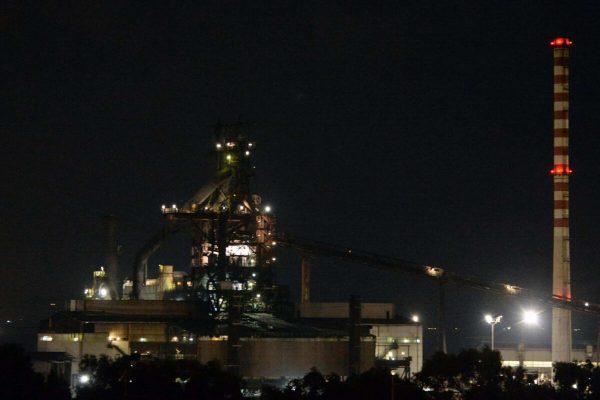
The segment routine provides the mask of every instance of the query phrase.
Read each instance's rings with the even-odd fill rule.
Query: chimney
[[[553,106],[554,166],[551,172],[553,180],[553,297],[569,301],[571,300],[570,274],[569,212],[569,177],[572,173],[569,164],[569,49],[573,43],[567,38],[557,38],[550,43],[553,50]],[[571,362],[572,337],[571,333],[571,310],[554,307],[552,311],[552,362]]]
[[[104,236],[104,264],[107,274],[110,290],[111,299],[119,299],[118,282],[120,281],[118,259],[117,236],[117,216],[110,214],[102,217]]]

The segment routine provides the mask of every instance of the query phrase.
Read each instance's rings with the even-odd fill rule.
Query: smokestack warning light
[[[569,47],[573,45],[573,43],[570,39],[566,38],[557,38],[550,42],[550,45],[553,47]]]
[[[570,175],[574,172],[568,166],[564,165],[556,165],[550,172],[551,175]]]

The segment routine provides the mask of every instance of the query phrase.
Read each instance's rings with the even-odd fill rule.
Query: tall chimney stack
[[[572,172],[569,166],[569,52],[572,42],[567,38],[557,38],[550,43],[553,50],[554,65],[553,69],[554,95],[553,107],[554,113],[554,166],[551,172],[553,179],[554,204],[553,231],[553,297],[570,301],[571,297],[570,272],[569,214],[569,176]],[[572,337],[571,324],[571,311],[566,309],[554,307],[552,311],[552,362],[571,362]]]

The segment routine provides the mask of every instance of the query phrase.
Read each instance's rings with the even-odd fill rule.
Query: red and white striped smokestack
[[[571,301],[570,269],[569,216],[569,176],[572,172],[569,165],[569,49],[573,43],[567,38],[557,38],[550,43],[553,49],[554,99],[553,105],[554,115],[554,166],[551,172],[553,176],[554,200],[553,239],[553,297]],[[571,311],[559,308],[553,308],[552,317],[552,362],[571,362],[572,337],[571,332]]]

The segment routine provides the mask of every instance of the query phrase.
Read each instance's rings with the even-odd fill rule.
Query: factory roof
[[[201,335],[215,336],[227,334],[228,326],[227,321],[218,321],[204,317],[192,317],[165,315],[130,315],[75,311],[55,313],[51,318],[52,324],[45,321],[41,331],[64,332],[77,332],[82,328],[81,323],[87,324],[104,323],[130,323],[151,324],[162,323],[177,327]],[[240,337],[290,337],[306,338],[329,337],[347,337],[349,328],[348,320],[340,318],[301,318],[290,320],[285,320],[268,313],[243,313],[240,323]],[[368,336],[368,325],[372,324],[370,320],[365,320],[361,323],[363,335]],[[397,319],[386,319],[384,323],[392,323]]]
[[[28,354],[33,362],[58,362],[71,361],[73,357],[65,352],[32,352]]]

